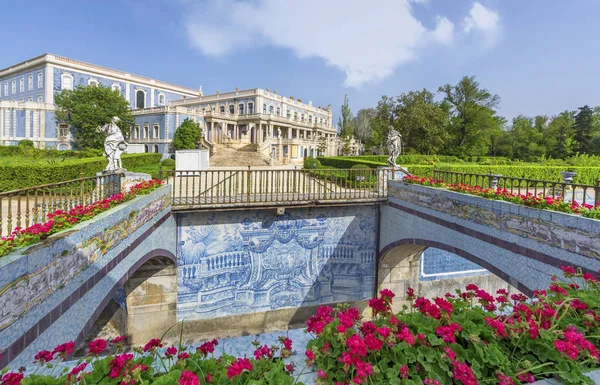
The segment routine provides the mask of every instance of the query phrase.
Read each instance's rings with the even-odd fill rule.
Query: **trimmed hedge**
[[[367,156],[365,157],[317,157],[317,160],[320,162],[322,166],[334,168],[347,169],[351,168],[356,165],[360,164],[365,165],[371,168],[383,167],[387,166],[385,162],[370,161],[363,158],[372,158]]]
[[[46,184],[55,183],[86,177],[95,176],[96,173],[103,170],[106,166],[106,160],[103,156],[94,158],[74,159],[68,159],[64,161],[55,163],[41,162],[14,164],[0,164],[0,192],[14,190]],[[130,169],[157,164],[160,162],[161,154],[155,153],[146,153],[142,154],[136,154],[122,155],[123,168]]]

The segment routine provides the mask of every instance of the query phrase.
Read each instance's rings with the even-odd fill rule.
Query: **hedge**
[[[68,159],[61,162],[51,163],[43,161],[39,162],[15,164],[0,164],[0,192],[8,191],[52,183],[56,183],[86,177],[95,176],[96,173],[103,170],[106,166],[106,160],[103,156],[94,158],[76,159]],[[161,154],[155,153],[145,153],[143,154],[135,154],[123,155],[122,160],[124,168],[131,169],[160,163]]]

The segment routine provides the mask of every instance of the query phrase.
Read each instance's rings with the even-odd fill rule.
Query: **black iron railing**
[[[101,176],[84,178],[59,183],[49,184],[28,188],[0,193],[0,236],[9,236],[16,227],[25,228],[37,223],[45,223],[48,214],[60,210],[67,211],[77,206],[92,203],[109,197],[121,191],[121,174],[109,174]]]
[[[537,196],[541,195],[555,197],[562,197],[566,200],[570,200],[574,199],[579,203],[600,206],[600,180],[594,185],[577,184],[572,182],[572,176],[565,172],[565,180],[561,181],[549,181],[523,178],[509,177],[491,173],[487,174],[466,173],[440,170],[435,169],[433,178],[447,184],[466,184],[472,186],[478,186],[484,188],[502,188],[507,190],[512,193],[525,195],[530,194]]]
[[[384,201],[387,197],[387,182],[393,175],[389,169],[245,169],[190,171],[168,171],[163,177],[172,187],[172,203],[174,210],[196,210],[234,207],[283,205],[287,206],[326,203],[344,203],[374,201]]]

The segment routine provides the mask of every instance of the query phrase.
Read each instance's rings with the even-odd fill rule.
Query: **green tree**
[[[64,90],[55,96],[56,112],[56,118],[72,126],[77,146],[82,149],[103,149],[105,135],[99,132],[98,128],[108,124],[115,116],[120,119],[118,126],[127,138],[131,125],[135,122],[128,103],[119,92],[103,85],[97,86],[79,86],[72,90]]]
[[[343,155],[346,156],[352,155],[352,147],[351,142],[352,138],[353,137],[350,136],[342,138],[343,143],[342,152]]]
[[[512,157],[526,161],[535,161],[546,155],[546,150],[542,143],[543,141],[543,134],[534,124],[534,119],[523,115],[519,115],[513,119],[511,130],[512,148]]]
[[[371,144],[372,130],[372,121],[376,115],[376,110],[372,108],[368,108],[366,109],[362,109],[358,111],[356,116],[353,121],[352,125],[354,128],[354,135],[362,142],[366,145]]]
[[[404,147],[408,153],[413,152],[421,154],[439,154],[450,137],[447,130],[448,120],[448,113],[440,104],[434,101],[434,95],[426,89],[419,91],[411,91],[407,94],[403,94],[397,97],[394,114],[395,118],[394,126],[398,128],[403,137]]]
[[[549,148],[551,158],[559,158],[563,159],[570,156],[574,153],[576,142],[574,138],[574,131],[573,127],[574,123],[574,112],[570,111],[565,111],[552,117],[548,125],[548,136],[552,138],[552,140],[549,144],[553,146]]]
[[[390,124],[393,126],[396,122],[396,117],[395,113],[397,108],[395,100],[386,96],[382,96],[382,98],[379,102],[375,110],[375,115],[371,120],[371,133],[372,131],[371,140],[373,145],[380,147],[385,147]]]
[[[326,136],[324,135],[320,135],[318,139],[317,147],[318,151],[321,156],[325,156],[328,146],[328,141]]]
[[[497,95],[492,94],[487,90],[481,87],[474,77],[465,76],[455,85],[446,84],[438,89],[444,96],[444,100],[449,107],[450,115],[449,131],[452,138],[447,148],[448,152],[460,156],[486,155],[491,144],[491,135],[501,129],[504,120],[496,116],[496,109],[500,99]]]
[[[173,137],[172,146],[176,150],[196,149],[201,138],[201,129],[199,123],[194,122],[192,119],[186,118],[176,130]]]
[[[573,131],[574,129],[574,138],[577,142],[578,149],[579,153],[592,153],[592,140],[597,131],[595,124],[596,123],[593,110],[587,105],[579,108],[574,118]]]
[[[340,131],[340,135],[344,138],[348,137],[348,136],[352,137],[354,135],[353,118],[349,105],[349,101],[347,95],[345,95],[343,104],[341,108],[341,114],[338,121],[338,127]]]

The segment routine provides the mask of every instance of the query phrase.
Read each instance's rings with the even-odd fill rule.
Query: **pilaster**
[[[45,67],[44,75],[45,79],[44,78],[45,88],[45,103],[50,104],[54,104],[54,79],[53,75],[54,69],[50,64]]]

